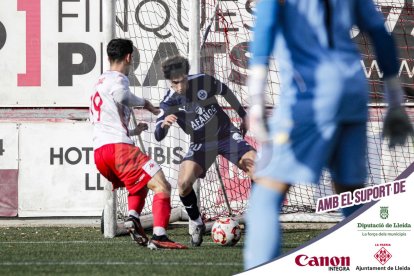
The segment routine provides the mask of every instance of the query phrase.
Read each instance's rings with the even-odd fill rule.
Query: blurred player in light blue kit
[[[350,36],[350,31],[354,25],[369,35],[374,46],[380,67],[384,74],[384,89],[388,104],[388,109],[384,124],[383,135],[389,137],[389,146],[403,145],[413,130],[406,113],[401,104],[403,96],[398,77],[399,68],[396,51],[392,37],[385,29],[383,16],[376,10],[372,0],[261,0],[257,5],[256,15],[257,19],[251,46],[252,57],[248,84],[250,96],[249,123],[252,132],[262,145],[256,161],[256,183],[252,190],[247,217],[247,234],[244,252],[245,269],[249,269],[273,259],[280,255],[281,235],[279,220],[280,208],[290,185],[299,182],[318,182],[322,170],[325,166],[330,172],[336,192],[352,191],[362,187],[366,177],[366,125],[368,114],[368,87],[360,61],[361,57]],[[266,83],[269,57],[274,50],[282,81],[280,103],[267,124],[265,116],[264,88]],[[342,209],[343,215],[348,216],[362,205]]]

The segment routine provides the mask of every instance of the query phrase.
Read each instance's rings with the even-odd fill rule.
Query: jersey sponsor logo
[[[205,126],[206,123],[210,121],[213,116],[217,113],[217,109],[213,106],[215,105],[211,105],[210,108],[203,109],[202,113],[193,120],[191,122],[191,128],[192,126],[193,130],[197,130],[200,129]]]
[[[198,105],[195,109],[195,112],[199,115],[200,115],[204,112],[204,108],[199,106]]]
[[[232,137],[235,141],[240,142],[244,139],[243,138],[241,134],[236,132],[236,133],[233,134]]]
[[[207,98],[208,94],[206,90],[199,90],[197,93],[198,98],[201,100],[205,100]]]

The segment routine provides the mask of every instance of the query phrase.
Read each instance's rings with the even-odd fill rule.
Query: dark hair
[[[188,59],[182,56],[178,55],[168,58],[164,61],[162,63],[161,67],[165,78],[170,80],[171,79],[179,77],[183,75],[188,75],[189,71],[190,68]]]
[[[111,62],[117,61],[121,61],[127,54],[131,54],[133,51],[133,43],[131,40],[118,38],[119,39],[113,39],[108,43],[107,48],[107,54],[110,61]]]

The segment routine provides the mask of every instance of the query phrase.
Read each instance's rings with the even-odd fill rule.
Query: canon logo
[[[335,257],[337,256],[331,257],[314,257],[316,256],[310,257],[306,255],[302,254],[297,256],[296,255],[295,262],[298,266],[335,266],[333,267],[340,266],[350,266],[350,257]]]

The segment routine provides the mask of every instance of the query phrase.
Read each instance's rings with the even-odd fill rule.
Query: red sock
[[[166,229],[168,225],[171,211],[170,198],[170,196],[164,193],[158,193],[154,195],[153,201],[153,205],[152,209],[154,220],[154,227],[162,227]]]
[[[128,210],[134,210],[139,214],[141,214],[145,204],[145,200],[148,192],[148,189],[146,188],[142,188],[136,193],[132,195],[130,194],[128,194]]]

